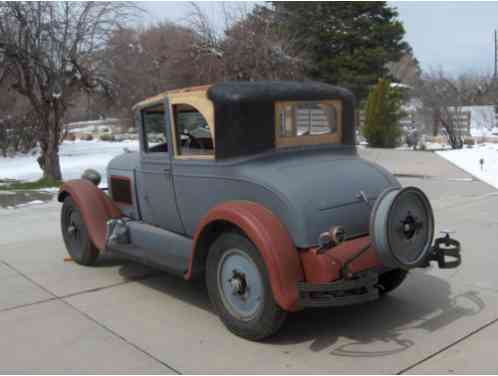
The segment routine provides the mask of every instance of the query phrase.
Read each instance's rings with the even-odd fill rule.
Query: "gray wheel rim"
[[[238,249],[230,249],[224,253],[218,265],[217,274],[217,282],[219,291],[224,305],[232,315],[238,319],[246,321],[250,320],[259,314],[263,306],[264,290],[262,276],[253,260],[244,252]]]

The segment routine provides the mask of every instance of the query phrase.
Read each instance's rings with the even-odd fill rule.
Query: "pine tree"
[[[378,77],[386,77],[388,73],[386,63],[397,62],[404,53],[410,52],[410,47],[403,39],[405,32],[403,25],[398,19],[398,12],[384,2],[273,2],[280,26],[287,32],[289,40],[293,42],[296,50],[304,52],[307,57],[307,76],[314,79],[346,87],[352,90],[360,101],[365,99],[368,93],[368,88],[375,83]]]
[[[370,90],[366,107],[366,116],[365,125],[363,129],[363,134],[370,147],[392,148],[397,146],[401,135],[401,131],[399,121],[403,114],[401,107],[401,94],[397,89],[393,88],[388,80],[379,79],[377,85]]]

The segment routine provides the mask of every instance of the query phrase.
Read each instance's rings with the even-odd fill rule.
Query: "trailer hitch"
[[[445,236],[436,239],[433,246],[431,251],[423,267],[429,266],[431,261],[436,261],[440,269],[449,269],[458,267],[461,263],[461,247],[460,242],[450,236],[451,232],[447,231],[442,231]]]

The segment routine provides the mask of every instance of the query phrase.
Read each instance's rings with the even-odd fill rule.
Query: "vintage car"
[[[432,260],[444,269],[460,265],[460,244],[448,235],[433,242],[435,224],[430,202],[422,191],[414,187],[402,187],[393,175],[381,167],[359,158],[355,144],[355,99],[348,90],[316,82],[260,81],[256,82],[230,82],[166,92],[138,103],[134,108],[140,143],[140,152],[126,151],[108,164],[108,193],[98,188],[99,176],[84,175],[82,179],[67,181],[61,188],[58,198],[63,203],[61,215],[62,234],[70,256],[81,265],[93,265],[101,252],[112,252],[178,275],[188,280],[204,277],[212,305],[228,329],[242,337],[257,340],[270,336],[281,327],[287,313],[309,307],[339,306],[370,301],[400,286],[409,269],[428,266]]]

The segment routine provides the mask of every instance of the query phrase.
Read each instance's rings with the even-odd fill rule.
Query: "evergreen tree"
[[[403,25],[398,19],[398,12],[384,2],[273,2],[281,27],[287,32],[289,40],[293,42],[296,49],[307,53],[307,76],[314,79],[346,87],[352,90],[359,100],[365,99],[368,93],[368,88],[375,83],[378,77],[385,77],[388,73],[386,63],[397,62],[403,54],[410,51],[410,47],[403,39],[405,33]]]
[[[392,148],[397,146],[400,140],[401,132],[399,122],[404,113],[401,108],[402,96],[398,89],[391,87],[391,83],[388,80],[380,79],[375,87],[370,90],[366,107],[366,118],[365,125],[363,129],[363,133],[370,147]]]

